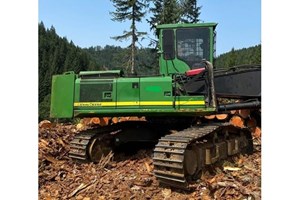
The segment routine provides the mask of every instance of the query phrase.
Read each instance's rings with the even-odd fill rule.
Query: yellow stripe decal
[[[153,104],[153,106],[160,105],[164,106],[167,105],[171,105],[174,103],[171,101],[141,101],[140,104],[142,106],[148,106],[148,105],[152,106]]]
[[[173,102],[171,101],[140,101],[142,102],[136,101],[132,101],[128,102],[75,102],[74,105],[76,107],[95,107],[99,106],[103,107],[116,106],[157,106],[168,106],[173,105]],[[205,102],[202,100],[198,100],[200,101],[176,101],[176,105],[180,105],[184,106],[184,105],[188,106],[193,105],[205,105]]]

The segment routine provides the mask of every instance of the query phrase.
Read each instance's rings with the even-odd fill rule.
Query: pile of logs
[[[84,118],[80,120],[76,127],[79,131],[87,129],[88,127],[99,126],[105,126],[118,123],[118,122],[129,121],[144,121],[146,120],[145,117],[141,117],[131,116],[129,117],[100,117]]]
[[[253,137],[257,137],[257,138],[261,136],[260,117],[256,116],[261,114],[260,113],[260,112],[249,110],[251,109],[242,109],[240,110],[233,110],[228,113],[212,115],[205,116],[203,117],[207,120],[222,121],[228,121],[235,126],[240,127],[242,128],[247,127],[251,130]]]

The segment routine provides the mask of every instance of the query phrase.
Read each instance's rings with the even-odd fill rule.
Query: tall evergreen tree
[[[154,31],[155,34],[157,38],[159,34],[156,29],[156,25],[163,24],[167,24],[178,23],[180,20],[181,13],[181,9],[180,5],[177,0],[151,0],[153,3],[153,7],[150,8],[150,13],[151,11],[152,15],[149,20],[146,21],[150,24],[150,30]],[[156,48],[158,46],[158,42],[157,40],[153,40],[150,44],[150,45],[155,44]]]
[[[131,38],[131,46],[130,44],[131,52],[131,56],[130,61],[131,67],[130,71],[133,75],[135,73],[135,69],[136,43],[140,37],[141,37],[147,34],[146,32],[141,32],[137,31],[136,23],[141,21],[144,16],[145,16],[146,12],[145,10],[148,5],[146,0],[110,0],[112,1],[115,8],[116,8],[115,12],[111,12],[112,17],[113,16],[112,20],[115,21],[123,22],[127,20],[131,21],[130,31],[125,31],[124,30],[123,35],[113,37],[113,39],[121,41]]]
[[[199,17],[201,13],[200,11],[202,7],[203,6],[198,7],[197,4],[197,0],[182,0],[181,3],[182,10],[182,14],[181,21],[185,23],[196,23],[200,21]]]
[[[155,33],[158,38],[158,32],[156,30],[156,25],[161,24],[163,20],[163,5],[164,7],[163,1],[159,0],[152,0],[153,2],[154,7],[152,7],[151,6],[150,11],[154,15],[149,18],[151,19],[146,21],[150,24],[150,30],[156,31],[155,32]]]
[[[171,24],[178,23],[180,20],[181,10],[180,5],[179,5],[177,0],[164,0],[163,15],[161,19],[162,19],[161,24]]]
[[[65,71],[70,71],[72,70],[77,72],[88,69],[89,63],[89,59],[87,53],[75,46],[72,42],[70,44],[66,38],[61,38],[57,35],[54,27],[52,25],[50,29],[45,28],[42,21],[39,25],[39,33],[38,37],[39,49],[39,71],[38,69],[39,77],[39,115],[40,119],[44,119],[49,117],[50,97],[52,75],[56,74],[60,74]]]

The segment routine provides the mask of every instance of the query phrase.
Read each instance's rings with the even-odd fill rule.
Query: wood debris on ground
[[[128,154],[120,153],[110,154],[110,158],[103,158],[102,163],[75,163],[68,157],[69,143],[78,132],[76,125],[66,124],[57,124],[49,122],[43,122],[39,127],[39,150],[38,154],[39,164],[38,178],[39,184],[39,199],[43,199],[47,200],[58,199],[104,200],[109,199],[204,199],[208,200],[213,199],[261,199],[261,163],[260,140],[260,134],[255,135],[254,142],[255,152],[250,155],[238,155],[227,159],[216,164],[212,167],[209,167],[203,171],[199,181],[191,184],[189,192],[182,190],[166,187],[161,187],[153,174],[153,149],[142,149],[134,154]]]

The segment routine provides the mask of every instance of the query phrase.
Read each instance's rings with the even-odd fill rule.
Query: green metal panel
[[[50,117],[53,118],[72,118],[73,116],[73,111],[74,89],[75,79],[76,75],[73,73],[68,73],[70,74],[58,75],[53,76],[52,81],[51,96],[51,100]]]
[[[112,101],[113,85],[113,80],[106,80],[90,81],[92,80],[85,81],[81,80],[80,85],[80,93],[79,98],[80,102],[93,102],[102,101],[106,102],[108,101]]]
[[[166,77],[155,77],[133,78],[98,79],[80,81],[80,78],[76,80],[76,84],[75,89],[76,93],[80,93],[82,90],[81,85],[85,84],[93,86],[98,85],[97,93],[102,92],[99,88],[103,88],[105,84],[111,84],[113,81],[113,88],[112,99],[108,100],[97,94],[95,94],[95,98],[87,101],[80,101],[80,94],[75,94],[74,115],[78,117],[89,116],[126,116],[135,115],[160,116],[167,115],[171,116],[182,115],[188,115],[193,116],[198,115],[201,113],[211,113],[213,110],[205,106],[204,96],[173,96],[172,78],[168,76]],[[90,94],[94,93],[91,87]]]
[[[123,108],[139,108],[140,90],[140,78],[118,78],[117,81],[116,87],[117,93],[116,91],[117,103],[117,109],[118,107]]]
[[[97,78],[95,79],[100,78],[105,78],[105,77],[109,78],[116,77],[120,77],[124,75],[124,72],[121,70],[109,70],[105,71],[83,71],[79,73],[79,77],[82,77]]]
[[[214,42],[215,38],[214,38],[216,33],[214,32],[215,28],[216,27],[210,27],[210,44],[209,42],[210,46],[210,57],[209,61],[213,64],[214,64],[214,59],[215,51],[216,51]]]
[[[171,109],[173,105],[167,105],[169,104],[164,105],[164,102],[168,102],[173,101],[172,92],[172,81],[171,77],[147,77],[145,78],[141,78],[140,81],[140,86],[141,84],[140,91],[140,108],[158,108]]]
[[[75,82],[75,95],[74,105],[75,109],[81,109],[88,106],[89,109],[93,110],[102,109],[101,103],[102,104],[109,103],[110,107],[113,108],[116,106],[116,80],[118,79],[85,79],[78,78]],[[79,106],[81,105],[86,105],[84,106]]]
[[[87,75],[100,74],[100,75],[103,74],[118,74],[120,76],[122,74],[121,70],[108,70],[106,71],[81,71],[79,74],[79,76],[83,75]]]
[[[79,102],[80,100],[79,101],[80,97],[80,80],[82,79],[78,78],[75,80],[75,87],[74,98],[74,102]]]

